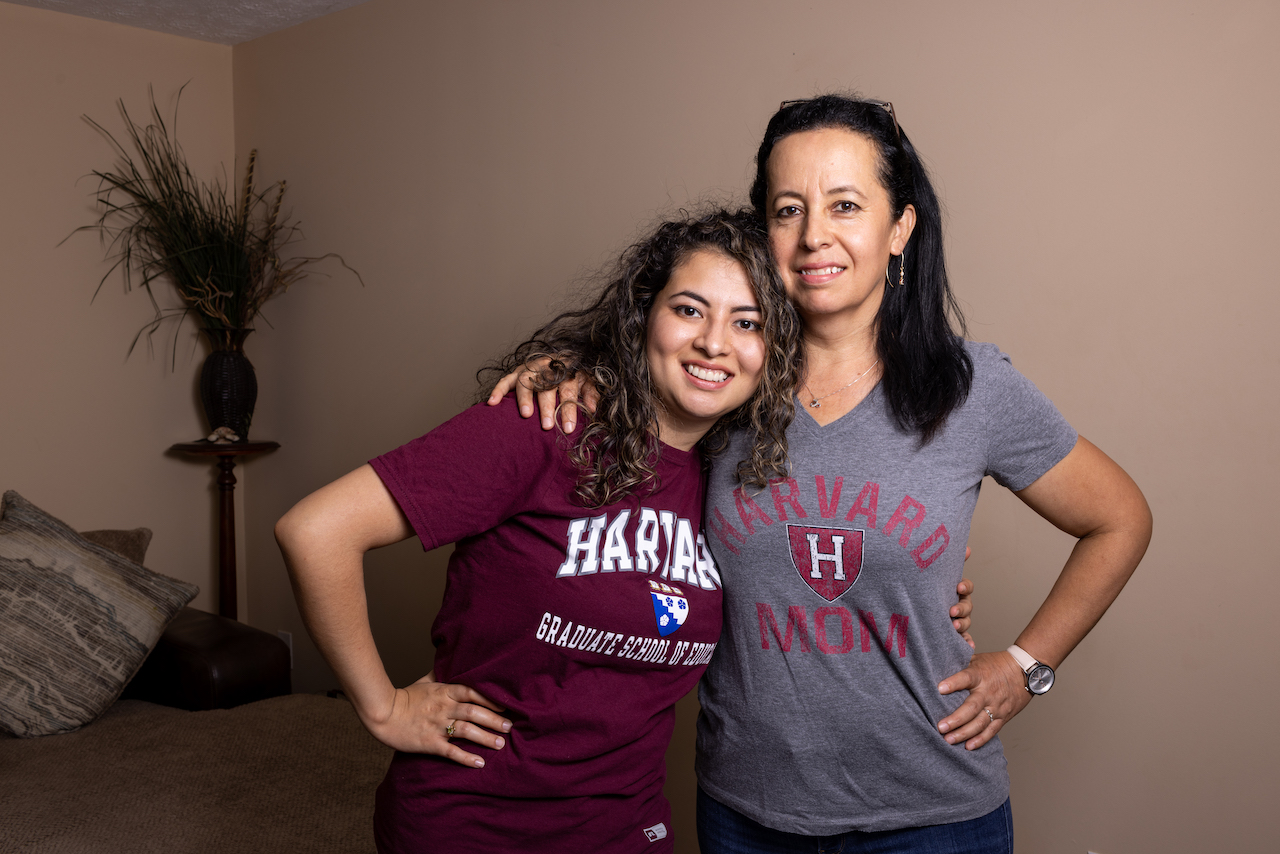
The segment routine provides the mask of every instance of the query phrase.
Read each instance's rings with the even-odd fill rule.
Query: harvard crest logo
[[[673,633],[683,625],[689,613],[688,601],[677,588],[650,579],[649,583],[651,590],[651,595],[659,634],[664,637]]]
[[[844,594],[857,580],[862,565],[864,532],[857,530],[787,525],[792,562],[800,576],[811,589],[828,602],[833,602]]]

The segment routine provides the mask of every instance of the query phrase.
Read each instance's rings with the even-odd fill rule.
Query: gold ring
[[[445,730],[447,739],[454,737],[455,729],[457,722],[458,721],[454,721],[447,726]]]

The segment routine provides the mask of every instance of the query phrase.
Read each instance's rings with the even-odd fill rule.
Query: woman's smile
[[[805,285],[814,285],[823,284],[832,280],[845,271],[848,267],[837,265],[805,265],[796,272]]]
[[[720,369],[689,363],[684,366],[687,373],[711,387],[720,387],[729,379],[730,373]]]

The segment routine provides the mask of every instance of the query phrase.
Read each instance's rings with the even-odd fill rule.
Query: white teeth
[[[697,378],[711,382],[721,382],[727,379],[729,375],[727,372],[721,371],[708,370],[695,365],[685,365],[684,368],[688,373]]]
[[[844,268],[840,266],[829,266],[831,267],[808,269],[804,270],[802,274],[811,275],[831,275],[841,272]]]

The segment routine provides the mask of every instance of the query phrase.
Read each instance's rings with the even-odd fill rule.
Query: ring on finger
[[[989,716],[991,723],[994,723],[996,720],[990,708],[984,708],[983,711]]]
[[[452,721],[445,729],[446,738],[450,738],[454,737],[457,721]]]

